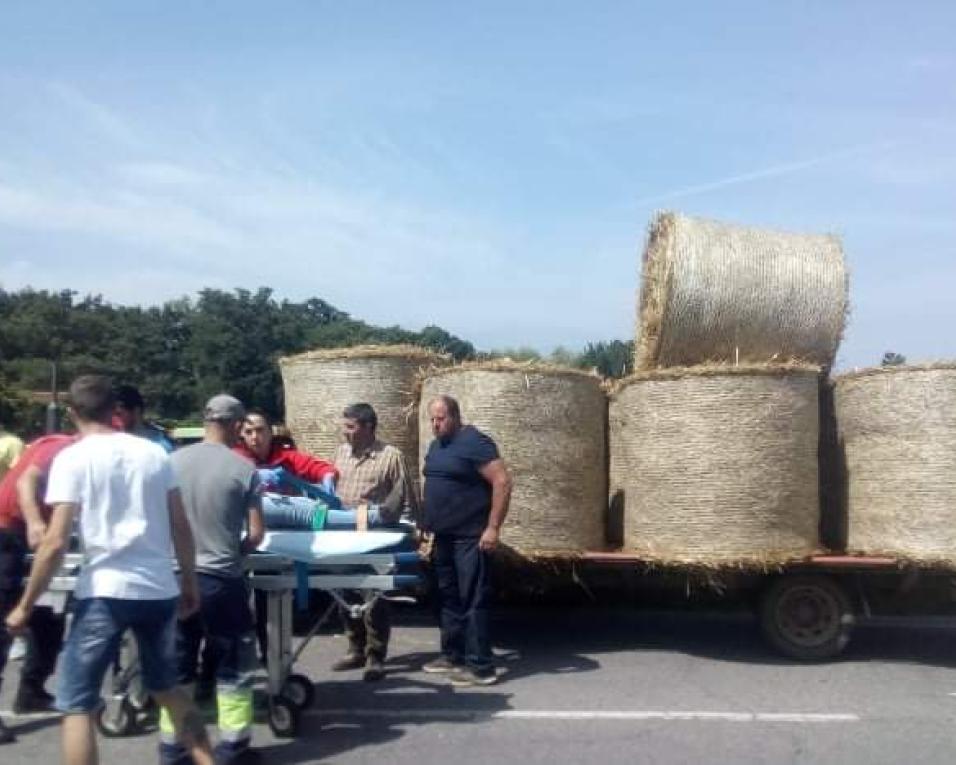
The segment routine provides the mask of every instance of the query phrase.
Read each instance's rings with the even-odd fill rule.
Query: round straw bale
[[[846,374],[835,379],[835,399],[838,433],[845,469],[845,488],[843,496],[848,522],[848,549],[854,552],[888,554],[927,563],[956,563],[956,363],[921,366],[884,367]]]
[[[417,403],[418,377],[421,368],[447,362],[447,357],[417,346],[361,346],[343,349],[319,350],[280,359],[285,395],[286,423],[298,445],[306,451],[329,459],[341,441],[342,410],[349,404],[363,402],[371,404],[378,415],[378,437],[401,450],[411,470],[418,453]]]
[[[818,369],[794,367],[714,368],[700,367],[639,373],[622,382],[611,396],[609,421],[611,493],[624,503],[624,549],[661,562],[715,565],[732,564],[767,564],[805,556],[817,549],[819,510],[817,449],[818,445]]]
[[[710,363],[774,363],[795,360],[827,367],[832,364],[843,332],[847,307],[847,274],[839,241],[834,236],[793,234],[732,225],[665,212],[652,222],[644,255],[635,358],[636,370]]]
[[[514,484],[510,509],[502,533],[502,543],[524,554],[571,552],[604,547],[604,518],[607,494],[606,433],[607,399],[599,377],[583,372],[544,365],[497,362],[446,368],[428,376],[423,382],[420,415],[420,447],[422,463],[433,438],[426,405],[438,395],[450,395],[459,402],[464,421],[492,437],[513,476]]]

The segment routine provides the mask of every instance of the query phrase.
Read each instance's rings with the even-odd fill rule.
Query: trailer
[[[569,582],[598,599],[597,592],[609,592],[617,603],[627,591],[640,591],[643,598],[650,593],[666,593],[666,603],[673,603],[676,597],[690,598],[703,591],[712,594],[705,600],[723,602],[735,594],[752,608],[767,643],[783,656],[802,661],[823,661],[837,657],[847,648],[856,627],[879,623],[892,623],[914,615],[956,616],[956,572],[942,567],[922,566],[890,557],[823,554],[764,568],[711,568],[662,564],[632,554],[615,551],[589,551],[570,558],[550,558],[550,562],[570,570]],[[538,559],[535,568],[548,567],[548,559]]]

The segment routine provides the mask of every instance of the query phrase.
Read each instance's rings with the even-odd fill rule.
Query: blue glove
[[[285,476],[285,472],[283,468],[279,467],[277,468],[261,468],[257,469],[259,480],[263,490],[268,491],[275,491],[279,489]]]

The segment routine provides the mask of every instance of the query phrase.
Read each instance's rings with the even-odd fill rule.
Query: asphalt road
[[[302,734],[295,740],[276,740],[264,724],[256,726],[256,742],[270,763],[487,763],[866,763],[948,763],[953,761],[953,733],[956,722],[956,632],[952,628],[881,626],[858,630],[844,658],[828,664],[802,665],[778,658],[764,644],[747,616],[611,610],[508,610],[496,619],[496,646],[502,673],[498,686],[460,691],[418,669],[436,650],[437,634],[421,611],[401,611],[386,680],[377,684],[362,683],[358,672],[331,674],[326,667],[345,649],[342,636],[322,634],[306,651],[299,669],[316,680],[316,701],[304,718]],[[50,718],[9,718],[8,711],[16,680],[13,663],[0,698],[0,713],[16,727],[20,742],[0,749],[2,765],[57,762],[58,753],[57,720]],[[156,734],[100,742],[103,763],[155,762]]]

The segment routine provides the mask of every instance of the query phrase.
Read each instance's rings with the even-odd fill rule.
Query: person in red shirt
[[[0,680],[12,640],[3,622],[20,598],[25,571],[27,550],[35,549],[44,536],[51,509],[43,504],[46,480],[55,457],[76,440],[74,436],[56,434],[42,437],[29,444],[14,467],[0,479]],[[16,714],[50,710],[54,698],[44,690],[44,684],[53,672],[62,643],[65,618],[49,607],[36,607],[31,616],[27,651],[13,708]],[[0,744],[15,740],[12,732],[0,721]]]
[[[251,461],[258,468],[282,468],[295,477],[314,484],[328,483],[326,479],[335,480],[339,474],[337,468],[331,463],[297,450],[290,444],[281,442],[273,437],[271,418],[261,409],[251,409],[247,411],[241,432],[241,442],[233,448],[236,453]],[[256,590],[254,594],[257,636],[262,657],[267,654],[267,639],[265,627],[266,598],[262,591]],[[207,692],[209,674],[213,662],[204,656],[203,671],[199,682],[200,694]],[[294,486],[281,484],[276,486],[266,485],[267,490],[290,495],[300,494]]]
[[[242,443],[233,448],[238,454],[253,462],[257,468],[283,468],[293,476],[314,484],[320,484],[329,476],[338,477],[337,468],[331,463],[297,450],[289,444],[281,443],[273,437],[271,420],[264,411],[253,409],[248,412],[243,424],[241,433]],[[292,489],[280,488],[280,493],[299,493]]]

